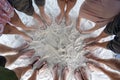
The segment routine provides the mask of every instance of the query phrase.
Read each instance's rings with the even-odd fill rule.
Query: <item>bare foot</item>
[[[88,38],[84,40],[84,43],[88,44],[98,41],[96,38]]]
[[[79,28],[81,27],[80,24],[80,19],[82,18],[78,18],[76,22],[77,22],[76,27],[76,28],[80,33],[84,32]]]
[[[80,70],[83,80],[89,80],[88,77],[86,70],[84,67],[81,67]]]
[[[16,51],[20,51],[25,49],[29,47],[28,43],[25,43],[20,46],[16,48],[13,49]]]
[[[56,64],[53,68],[52,75],[53,73],[53,80],[59,80],[58,69],[58,64]]]
[[[58,25],[61,24],[62,21],[64,16],[64,13],[60,13],[56,18],[55,20]]]
[[[61,80],[67,80],[67,76],[69,71],[68,67],[64,67],[64,68],[61,73]]]
[[[87,45],[83,47],[84,50],[93,51],[97,49],[98,48],[99,48],[98,44],[100,43],[92,42],[94,43],[86,44]]]
[[[50,26],[52,23],[52,21],[48,15],[44,13],[45,14],[41,14],[42,18],[44,19],[48,26]]]
[[[39,28],[44,29],[46,29],[47,28],[45,24],[44,24],[42,20],[38,14],[34,13],[33,16],[38,22],[41,27]]]
[[[29,50],[24,50],[19,52],[18,55],[22,57],[23,58],[27,58],[25,57],[30,58],[34,55],[35,51],[34,49],[27,49]]]
[[[21,28],[26,31],[32,31],[38,29],[34,27],[35,26],[29,27],[25,26]]]
[[[88,53],[84,55],[86,58],[91,59],[97,59],[97,57],[92,53]]]
[[[76,80],[83,80],[81,74],[81,73],[79,69],[75,69],[74,73]]]
[[[22,35],[22,36],[24,39],[25,40],[30,43],[31,42],[33,41],[33,38],[27,35]]]
[[[88,67],[91,71],[101,71],[99,70],[100,66],[100,65],[92,61],[89,61],[86,63]]]
[[[66,22],[65,20],[66,26],[68,26],[72,24],[72,22],[69,15],[67,15],[65,16]]]
[[[33,74],[31,76],[28,80],[37,80],[37,78],[38,70],[34,70]]]
[[[40,56],[35,56],[29,61],[32,63],[28,64],[33,67],[36,62],[40,60]]]
[[[40,60],[35,63],[36,69],[37,70],[39,70],[46,66],[47,66],[47,61],[45,60]]]

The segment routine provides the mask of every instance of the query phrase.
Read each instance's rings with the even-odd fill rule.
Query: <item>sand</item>
[[[59,9],[57,4],[57,0],[46,0],[46,4],[47,4],[45,8],[46,11],[50,16],[53,21],[51,26],[48,26],[46,30],[42,30],[39,28],[36,30],[32,32],[28,32],[26,33],[32,37],[33,37],[33,42],[29,44],[31,45],[30,48],[34,48],[36,51],[35,55],[43,57],[40,59],[46,59],[48,62],[48,68],[43,71],[40,71],[39,75],[37,80],[52,80],[52,77],[51,70],[54,64],[55,64],[59,63],[60,67],[61,68],[66,65],[69,67],[70,71],[69,75],[68,76],[68,80],[75,80],[74,77],[73,73],[74,69],[80,66],[85,66],[85,62],[86,60],[83,55],[88,52],[82,49],[85,44],[83,44],[83,40],[87,37],[93,36],[97,36],[101,31],[102,29],[95,32],[91,34],[84,35],[79,33],[76,29],[76,19],[78,15],[80,5],[81,5],[84,0],[78,0],[77,3],[70,13],[71,18],[72,20],[72,24],[69,26],[65,26],[65,20],[59,25],[58,26],[55,22],[55,18],[59,13]],[[22,38],[16,35],[8,35],[10,36],[2,35],[4,36],[0,37],[0,42],[7,45],[12,47],[16,47],[20,45],[25,42]],[[28,26],[33,25],[37,27],[40,27],[35,20],[31,17],[24,14],[20,12],[18,12],[19,15],[23,22]],[[103,49],[98,49],[95,51],[95,55],[97,52],[97,56],[104,58],[109,58],[113,57],[113,53],[111,51]],[[23,66],[28,64],[29,63],[29,59],[18,59],[15,63],[8,67],[8,68],[12,69],[19,66]],[[109,80],[107,76],[103,75],[103,73],[91,72],[90,75],[90,80],[98,80],[97,77],[100,76],[99,80]],[[83,29],[89,29],[89,28],[94,26],[96,24],[86,19],[82,19],[82,21],[81,26],[86,27]],[[30,76],[33,71],[32,69],[25,74],[21,80],[28,80],[26,79]],[[34,3],[35,10],[39,15],[39,11],[35,4]],[[112,38],[111,36],[110,39]]]

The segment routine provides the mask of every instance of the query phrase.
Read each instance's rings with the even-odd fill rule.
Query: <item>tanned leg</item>
[[[34,71],[32,75],[28,80],[37,80],[37,76],[38,70],[34,70]]]
[[[87,63],[91,64],[96,68],[100,70],[110,78],[110,80],[119,80],[120,78],[120,74],[107,70],[98,64],[94,62],[90,61]]]
[[[8,52],[18,52],[23,49],[25,49],[29,47],[29,45],[25,43],[25,44],[22,45],[16,48],[12,48],[2,44],[0,44],[0,50],[1,54],[4,54]]]
[[[71,20],[69,14],[69,13],[76,3],[77,0],[68,0],[67,3],[67,8],[65,13],[66,25],[67,26],[71,24]]]
[[[30,49],[30,50],[23,51],[16,53],[18,54],[12,55],[8,55],[4,57],[8,60],[7,61],[6,66],[8,66],[14,62],[21,56],[26,54],[27,56],[29,53],[30,56],[28,56],[29,58],[31,55],[32,58],[32,56],[35,52],[34,49]]]
[[[56,18],[56,20],[55,20],[57,24],[61,24],[62,21],[64,16],[65,11],[63,10],[65,10],[66,0],[57,0],[59,8],[60,8],[60,13],[59,14]]]
[[[116,70],[120,71],[120,65],[119,67],[120,63],[120,60],[114,59],[102,59],[93,55],[94,54],[90,53],[85,55],[88,59],[91,59],[99,62],[105,64],[111,68]]]
[[[33,18],[34,18],[38,21],[40,26],[41,26],[42,29],[46,29],[46,27],[39,15],[34,12],[33,14]]]
[[[44,20],[47,24],[49,27],[52,23],[52,20],[50,18],[45,12],[44,6],[41,6],[39,7],[41,15]]]
[[[13,70],[16,74],[18,78],[18,80],[20,80],[20,79],[22,76],[23,75],[27,72],[25,71],[29,71],[28,70],[33,68],[30,66],[26,66],[24,67],[20,67],[16,68]]]
[[[23,32],[18,30],[18,29],[13,26],[12,26],[8,24],[5,25],[7,26],[5,26],[3,34],[17,34],[22,36],[26,41],[31,42],[32,40],[32,38]]]
[[[16,26],[17,27],[19,27],[23,29],[24,30],[34,30],[36,29],[32,27],[28,27],[24,25],[15,11],[14,12],[14,16],[12,17],[10,22]]]
[[[103,31],[98,37],[92,38],[88,38],[84,40],[85,43],[89,43],[96,42],[103,38],[110,36]]]
[[[76,28],[81,34],[82,32],[82,30],[80,29],[81,25],[80,27],[81,20],[82,16],[81,18],[81,13],[79,9],[79,15],[76,22]]]
[[[7,52],[11,52],[14,51],[12,52],[17,51],[12,48],[7,46],[6,46],[2,44],[0,44],[0,52],[3,54]]]

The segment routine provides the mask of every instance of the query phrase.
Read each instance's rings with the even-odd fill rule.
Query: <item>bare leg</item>
[[[27,72],[25,71],[29,71],[28,70],[33,68],[33,66],[39,59],[40,58],[36,57],[35,58],[28,66],[15,68],[13,71],[15,72],[18,78],[18,80],[20,80],[20,79],[22,76],[23,75]]]
[[[120,65],[119,67],[120,63],[120,60],[114,59],[102,59],[93,55],[94,54],[88,53],[90,54],[84,55],[89,59],[91,59],[102,63],[105,64],[111,68],[116,70],[120,71]]]
[[[67,26],[71,24],[71,20],[69,14],[69,13],[76,3],[77,0],[68,0],[67,4],[67,8],[65,13],[66,25]]]
[[[31,42],[32,40],[32,38],[23,32],[18,30],[16,30],[18,29],[8,24],[5,25],[7,26],[5,26],[3,34],[17,34],[22,36],[26,41]]]
[[[53,76],[53,80],[59,80],[58,69],[58,64],[53,67],[53,73],[52,71]]]
[[[14,15],[11,19],[11,23],[15,25],[17,26],[15,27],[20,27],[24,30],[35,30],[35,28],[31,27],[26,27],[22,22],[16,12],[14,10]]]
[[[69,71],[68,67],[66,67],[62,70],[61,75],[61,80],[67,80],[67,75]]]
[[[38,14],[34,13],[33,16],[39,23],[40,26],[44,29],[46,29],[46,26],[45,25]]]
[[[103,31],[98,37],[92,38],[88,38],[83,41],[86,43],[90,43],[99,41],[99,40],[108,36],[110,36]]]
[[[32,75],[28,80],[37,80],[37,76],[38,70],[34,70],[34,71]]]
[[[76,22],[78,22],[76,24],[76,28],[81,34],[82,32],[82,30],[80,29],[81,25],[80,27],[81,19],[82,18],[80,13],[81,13],[79,10],[79,15]]]
[[[83,80],[82,77],[81,73],[79,69],[76,69],[74,73],[76,80]]]
[[[2,44],[0,44],[0,50],[1,54],[3,54],[9,52],[17,52],[23,49],[26,49],[29,45],[28,44],[24,44],[19,47],[15,48],[13,48],[6,46]]]
[[[25,71],[29,71],[28,70],[33,68],[30,66],[26,66],[24,67],[20,67],[16,68],[13,70],[16,74],[18,78],[18,80],[20,80],[20,79],[22,76],[23,75],[27,72]]]
[[[46,65],[47,67],[47,61],[45,60],[40,60],[35,63],[37,71],[38,70],[39,70],[45,67]]]
[[[81,67],[80,70],[83,80],[89,80],[88,77],[88,75],[85,68],[83,67]]]
[[[48,26],[50,26],[52,23],[52,21],[49,16],[45,13],[44,6],[41,6],[39,7],[42,18],[44,19]]]
[[[23,51],[22,51],[17,54],[13,55],[8,55],[4,57],[8,60],[7,61],[6,66],[8,66],[17,60],[20,56],[29,54],[30,56],[27,56],[30,57],[31,56],[31,58],[34,53],[35,53],[34,49],[29,49],[31,50]]]
[[[100,29],[102,27],[100,26],[96,24],[92,29],[86,30],[81,33],[86,33],[84,34],[88,33],[88,34],[95,31],[96,30]],[[101,26],[103,27],[105,26]]]
[[[61,24],[62,21],[64,16],[64,11],[66,3],[66,0],[57,0],[58,2],[59,7],[60,9],[60,13],[56,18],[56,20],[55,20],[57,24]]]
[[[91,62],[91,61],[87,63],[91,64],[96,68],[100,70],[110,78],[110,80],[119,80],[120,78],[120,74],[107,70],[98,64],[94,62]]]

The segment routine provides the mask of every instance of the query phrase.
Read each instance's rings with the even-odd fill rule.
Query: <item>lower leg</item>
[[[59,24],[61,23],[64,16],[64,11],[66,3],[66,0],[57,0],[59,8],[60,8],[60,13],[56,18],[56,23]]]
[[[17,27],[19,27],[23,29],[24,30],[34,30],[34,28],[30,27],[26,27],[22,22],[16,12],[14,10],[14,15],[11,19],[11,23],[13,24]]]
[[[86,30],[81,33],[86,33],[84,34],[94,32],[96,30],[100,29],[102,27],[96,24],[92,29]]]
[[[23,32],[18,30],[18,29],[13,26],[12,26],[8,24],[5,25],[7,26],[5,26],[3,34],[17,34],[22,36],[26,41],[31,42],[32,40],[32,38]]]
[[[9,52],[13,52],[17,50],[14,50],[14,48],[9,47],[2,44],[0,44],[0,53],[3,54]]]
[[[120,60],[114,59],[102,59],[93,55],[93,54],[90,53],[85,56],[89,59],[91,59],[97,61],[106,65],[113,69],[120,71],[120,66],[119,68],[120,62]]]
[[[35,52],[34,49],[29,49],[31,50],[23,51],[22,51],[14,55],[8,55],[4,57],[8,60],[7,61],[6,66],[8,66],[17,60],[20,56],[24,55],[28,55],[28,57],[32,57],[32,56]],[[31,56],[29,56],[29,55],[30,55]]]
[[[50,18],[45,12],[44,6],[41,6],[39,7],[41,15],[44,20],[47,24],[49,27],[51,25],[52,21]]]
[[[22,76],[23,75],[27,72],[25,71],[29,71],[28,70],[33,68],[31,66],[28,66],[24,67],[19,67],[12,70],[16,73],[16,74],[18,78],[18,80],[20,80],[20,79]]]
[[[45,25],[39,15],[34,12],[33,14],[33,18],[38,21],[40,26],[44,28],[45,28]]]
[[[0,52],[3,54],[9,52],[17,52],[23,49],[26,49],[29,45],[28,44],[24,44],[16,48],[12,48],[4,45],[2,44],[0,44]]]
[[[96,42],[99,41],[101,39],[106,37],[110,35],[107,34],[103,31],[98,37],[92,38],[88,38],[83,41],[86,43]]]
[[[28,80],[36,80],[37,78],[37,76],[38,70],[34,70],[33,74],[32,75]]]
[[[111,79],[109,80],[119,80],[120,78],[120,74],[110,71],[104,68],[98,64],[94,62],[91,61],[87,63],[94,65],[93,66],[101,71],[105,74]]]
[[[71,20],[69,14],[69,13],[76,3],[77,0],[68,0],[67,3],[67,8],[65,14],[66,24],[67,26],[71,24]]]

